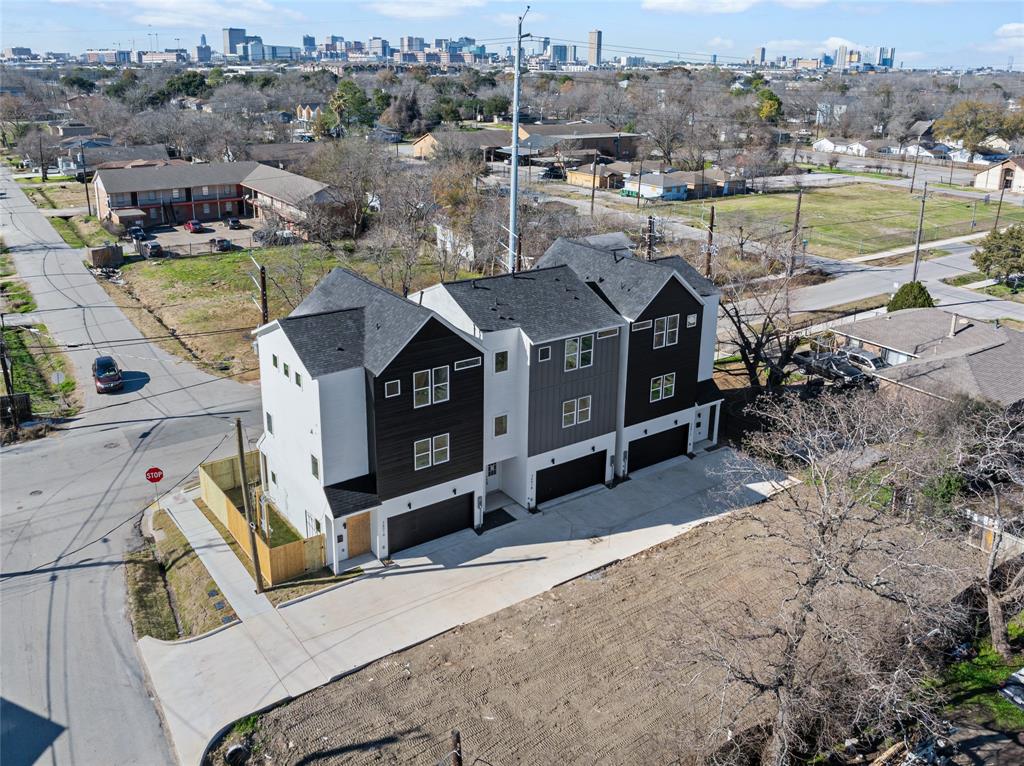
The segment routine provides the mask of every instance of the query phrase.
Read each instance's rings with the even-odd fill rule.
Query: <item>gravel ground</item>
[[[690,764],[704,761],[694,754],[722,709],[728,710],[739,700],[720,698],[720,670],[687,662],[695,647],[704,645],[701,624],[734,624],[737,600],[744,599],[756,614],[776,610],[785,584],[770,564],[776,559],[766,542],[743,539],[752,528],[748,523],[715,522],[646,552],[382,660],[261,716],[253,736],[255,754],[249,764],[446,764],[451,729],[461,730],[465,764]],[[745,725],[754,725],[757,711],[751,709]],[[213,755],[213,763],[223,764],[222,749]],[[758,513],[773,513],[771,504],[759,506]]]

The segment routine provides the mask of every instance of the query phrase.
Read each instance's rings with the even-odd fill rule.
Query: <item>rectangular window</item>
[[[499,351],[495,352],[494,361],[494,369],[495,373],[500,373],[508,370],[508,351]]]
[[[385,398],[393,398],[399,396],[401,392],[400,380],[392,380],[385,383],[384,391],[385,393]]]
[[[271,479],[272,483],[276,485],[278,483],[276,473],[272,471],[271,472]]]
[[[175,188],[176,189],[172,189],[172,199],[177,200],[181,198],[181,189]]]
[[[562,411],[562,427],[565,428],[573,426],[576,424],[576,400],[574,399],[563,402]]]
[[[692,328],[696,327],[697,323],[697,313],[687,315],[686,324],[686,328]]]
[[[434,368],[432,372],[432,403],[438,403],[449,401],[449,366]]]
[[[494,436],[499,437],[507,434],[508,428],[508,418],[507,414],[503,414],[494,418]]]
[[[311,470],[314,477],[319,479],[319,462],[316,456],[311,455]]]
[[[274,368],[278,368],[279,361],[277,355],[275,354],[273,355],[272,356],[272,365]]]
[[[663,379],[662,376],[657,376],[651,379],[650,394],[650,402],[656,402],[661,400],[662,396],[662,383]]]
[[[651,328],[652,323],[649,319],[644,321],[634,323],[631,328],[633,332],[646,330]]]
[[[591,396],[587,395],[579,398],[577,401],[577,423],[580,424],[589,422],[590,418],[591,404]]]
[[[662,394],[662,398],[666,399],[674,396],[675,373],[670,373],[663,376]]]
[[[420,470],[431,466],[431,438],[418,440],[414,444],[414,470]]]
[[[269,412],[265,412],[265,417],[266,429],[268,433],[273,434],[273,421],[272,416]]]
[[[572,338],[565,341],[565,357],[564,370],[569,371],[577,369],[579,360],[579,338]]]
[[[543,346],[538,349],[538,361],[545,362],[549,360],[551,356],[551,350],[550,346]]]
[[[430,370],[415,372],[413,378],[414,408],[424,407],[430,405],[431,401],[430,384]]]
[[[228,212],[232,212],[232,202],[228,201],[224,203],[225,211]]]
[[[433,464],[436,465],[448,462],[449,458],[449,436],[447,433],[433,437]]]
[[[298,387],[302,388],[302,381],[301,374],[297,372],[296,372],[294,377],[295,383]]]
[[[580,350],[579,367],[583,368],[591,366],[593,362],[593,353],[594,335],[587,335],[580,338]]]
[[[654,348],[661,348],[667,346],[676,344],[678,341],[678,335],[679,315],[678,314],[656,319],[654,325]]]
[[[282,367],[282,370],[285,377],[290,377],[290,369],[288,363],[284,363]]]
[[[206,216],[207,215],[209,214],[211,209],[209,204],[205,203],[204,205],[203,203],[203,212]]]
[[[604,339],[617,336],[619,333],[619,328],[614,328],[597,332],[597,339]]]
[[[209,194],[209,187],[207,186],[203,186],[202,189],[202,196],[208,196]]]
[[[456,371],[477,367],[481,365],[481,357],[475,357],[468,359],[460,360],[455,362],[454,367]]]

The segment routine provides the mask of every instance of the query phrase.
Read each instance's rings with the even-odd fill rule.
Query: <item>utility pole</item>
[[[82,163],[83,185],[85,189],[85,193],[87,205],[87,213],[92,216],[91,204],[89,192],[89,188],[87,174],[87,164],[84,143],[84,141],[80,141],[80,147],[82,159]]]
[[[267,274],[265,266],[257,262],[250,252],[250,258],[258,270],[258,278],[252,277],[254,282],[260,291],[260,302],[257,304],[261,311],[261,325],[266,325],[269,321],[268,295],[267,288]]]
[[[971,227],[972,233],[977,226],[976,219],[977,207],[978,199],[974,199],[972,207],[972,216]]]
[[[916,145],[915,158],[911,181],[910,194],[912,195],[914,190],[916,178],[916,172],[921,151],[920,142]]]
[[[451,744],[452,766],[463,766],[463,757],[461,739],[461,735],[458,729],[451,731]]]
[[[517,31],[514,56],[514,84],[512,109],[513,113],[512,136],[512,149],[510,187],[509,235],[508,254],[508,268],[510,274],[516,270],[516,258],[519,251],[518,234],[518,191],[519,131],[519,119],[521,80],[521,50],[523,37],[522,28],[522,23],[531,6],[527,5],[523,15],[517,18]]]
[[[641,157],[639,165],[639,171],[637,177],[637,182],[638,186],[637,191],[637,198],[636,207],[639,211],[640,206],[641,196],[641,185],[643,165],[643,157]]]
[[[0,311],[0,364],[7,393],[13,431],[17,436],[19,429],[19,415],[14,397],[13,372],[9,367],[8,362],[8,355],[3,317],[3,313]]]
[[[712,256],[715,216],[715,206],[711,204],[709,221],[708,236],[706,245],[705,262],[705,277],[710,279],[712,274]]]
[[[912,282],[918,281],[918,277],[920,254],[920,250],[922,238],[926,199],[927,195],[927,182],[925,182],[924,191],[921,198],[921,202],[918,226],[915,241],[915,250],[912,274]]]
[[[249,527],[249,542],[251,547],[257,594],[264,591],[257,545],[256,529],[253,519],[247,476],[243,435],[241,419],[236,417],[236,429],[239,465],[245,516]]]
[[[795,271],[795,257],[797,248],[800,238],[800,223],[803,188],[798,189],[798,196],[794,220],[789,262],[787,270],[787,276],[792,276]]]
[[[997,207],[997,211],[993,227],[993,231],[998,231],[998,226],[1001,213],[1001,209],[1006,188],[1005,183],[1000,191],[1000,195],[999,200]]]
[[[596,175],[597,155],[596,151],[592,163],[592,180],[590,200],[590,216],[593,217],[594,213],[596,186]]]
[[[653,216],[648,216],[647,221],[647,227],[644,233],[645,254],[647,260],[652,260],[654,252],[655,230],[655,220]]]

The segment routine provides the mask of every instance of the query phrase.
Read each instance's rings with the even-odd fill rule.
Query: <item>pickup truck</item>
[[[831,381],[842,386],[866,386],[870,380],[866,374],[840,355],[829,352],[798,352],[793,355],[793,362],[807,374],[814,374]]]

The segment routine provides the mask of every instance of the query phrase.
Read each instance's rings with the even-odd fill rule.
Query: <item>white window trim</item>
[[[551,357],[551,346],[543,346],[538,348],[538,362],[544,362],[549,361]]]
[[[510,359],[508,350],[495,351],[494,358],[494,374],[500,374],[504,372],[508,372],[510,368]],[[504,369],[500,370],[498,368],[498,359],[500,354],[504,354],[505,364]]]
[[[476,357],[469,359],[459,360],[454,363],[454,370],[458,371],[478,367],[481,365],[481,357]]]
[[[580,336],[580,347],[579,345],[580,363],[578,369],[582,369],[590,367],[593,365],[593,361],[595,346],[595,339],[593,334],[588,334],[586,335]],[[588,338],[590,339],[590,347],[586,352],[583,348],[583,340]],[[584,353],[589,353],[589,361],[585,364],[582,363]]]
[[[652,326],[652,320],[643,320],[645,321],[635,322],[630,329],[634,332],[646,330],[650,329]]]
[[[442,464],[449,462],[451,449],[449,432],[435,436],[431,438],[431,454],[432,464],[436,466]],[[440,461],[437,457],[437,453],[439,449],[436,442],[443,437],[445,441],[444,452],[444,459]]]
[[[494,438],[501,438],[508,435],[509,431],[508,426],[508,413],[500,413],[494,416],[492,423],[492,433]],[[497,433],[497,423],[500,418],[505,418],[505,429],[504,433],[500,434]]]
[[[414,408],[420,408],[430,406],[432,402],[432,375],[430,370],[420,370],[413,373],[413,382],[412,386],[413,396],[413,402]],[[416,376],[426,374],[426,386],[417,386]],[[426,391],[427,395],[427,400],[421,403],[417,401],[417,394],[422,391]]]
[[[662,376],[662,399],[674,398],[675,386],[675,381],[676,373],[668,373]],[[665,393],[665,389],[670,386],[672,391],[669,393]]]
[[[450,400],[451,390],[450,381],[451,377],[450,373],[450,369],[448,365],[432,368],[430,376],[431,382],[430,391],[432,404],[443,403]],[[444,371],[444,381],[440,383],[436,382],[437,373],[442,370]],[[437,389],[442,386],[444,387],[444,398],[437,397]]]
[[[594,346],[595,341],[593,333],[564,339],[564,357],[563,372],[569,372],[593,366]],[[586,350],[583,349],[583,339],[590,338],[590,348]],[[573,352],[569,352],[569,344],[574,342],[576,350]],[[583,362],[583,354],[589,354],[589,360],[585,365]],[[573,368],[568,366],[570,358],[574,358],[575,362]]]
[[[597,332],[597,339],[604,339],[617,336],[619,333],[619,328],[612,328]]]
[[[432,438],[426,438],[414,441],[414,471],[423,470],[432,466]],[[425,445],[426,449],[425,456],[427,461],[425,465],[418,465],[419,449],[420,445]]]
[[[655,328],[653,346],[656,349],[678,344],[679,313],[655,319]],[[671,329],[670,324],[673,319],[675,320],[675,327]],[[663,329],[657,329],[660,322]],[[660,334],[662,336],[660,344],[658,337]],[[671,340],[670,335],[674,333]]]
[[[589,422],[591,418],[592,402],[592,395],[586,395],[576,399],[577,423],[578,424]],[[587,418],[583,419],[582,414],[585,408]],[[584,400],[586,400],[586,406],[584,409],[583,404]]]
[[[399,378],[394,380],[386,381],[384,387],[384,392],[385,398],[394,398],[400,396],[401,392],[401,383]],[[389,387],[394,386],[398,388],[393,393],[389,393]]]
[[[576,416],[577,414],[576,409],[577,399],[573,399],[562,402],[562,412],[561,416],[562,420],[562,427],[563,429],[575,426],[576,424]],[[566,417],[570,415],[571,413],[572,423],[566,423]],[[565,405],[572,405],[572,413],[568,412]]]
[[[663,376],[656,376],[651,379],[649,394],[649,402],[654,403],[662,400],[662,396],[663,380]]]
[[[697,326],[697,319],[698,317],[696,313],[692,314],[688,314],[686,321],[686,327],[689,329],[693,328]]]

